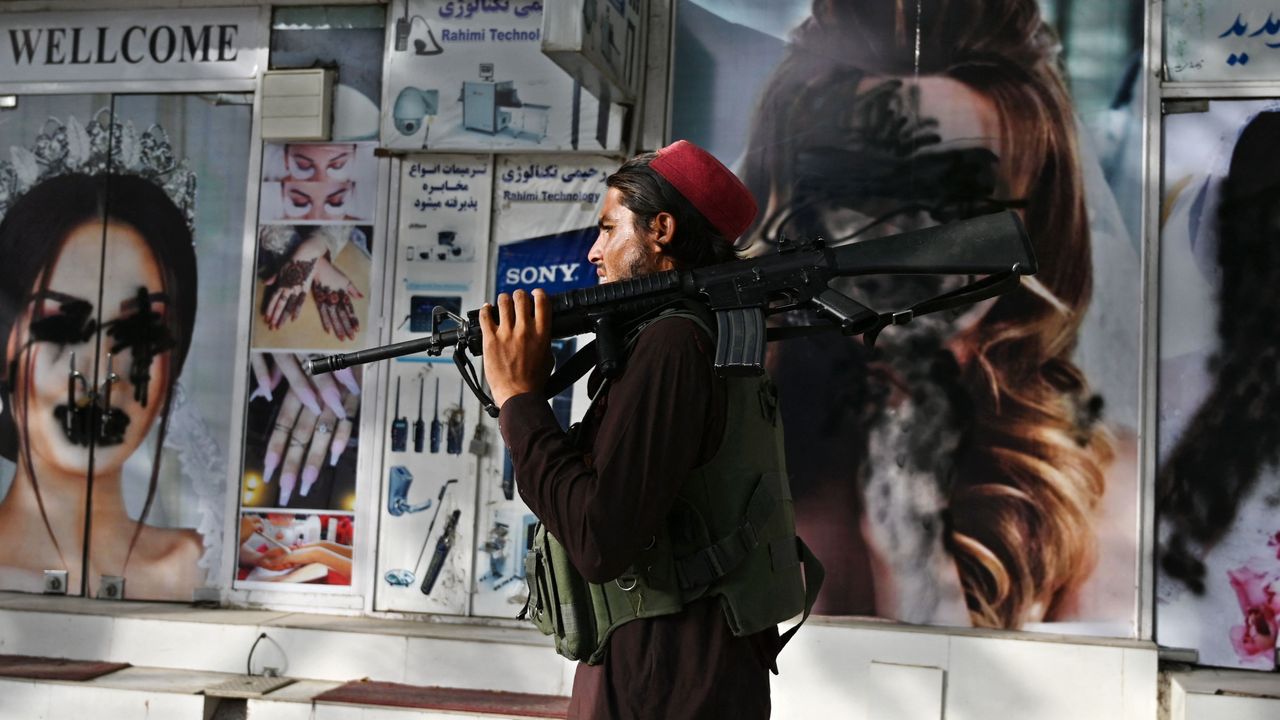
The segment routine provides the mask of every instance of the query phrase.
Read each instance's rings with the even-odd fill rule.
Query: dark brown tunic
[[[641,333],[622,375],[607,386],[583,419],[577,447],[560,428],[547,403],[533,393],[512,397],[504,404],[498,421],[511,454],[521,497],[564,546],[575,566],[592,583],[610,582],[621,574],[662,525],[688,472],[714,458],[724,433],[726,408],[724,383],[712,369],[713,349],[708,335],[688,318],[670,318],[653,323]],[[770,711],[768,672],[776,657],[778,634],[772,629],[744,638],[733,637],[717,598],[690,603],[680,614],[634,621],[615,630],[602,665],[578,664],[569,718],[768,718]]]

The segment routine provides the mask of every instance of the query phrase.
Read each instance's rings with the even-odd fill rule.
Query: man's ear
[[[651,224],[651,230],[653,234],[651,241],[654,245],[654,250],[659,253],[665,252],[672,241],[676,231],[676,220],[670,213],[661,212],[656,215]]]

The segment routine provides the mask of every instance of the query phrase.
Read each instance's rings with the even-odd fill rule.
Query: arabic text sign
[[[1167,36],[1167,62],[1170,78],[1175,81],[1262,80],[1280,79],[1280,3],[1253,3],[1235,2],[1215,4],[1196,0],[1172,0],[1165,5]]]
[[[386,106],[380,135],[383,146],[411,150],[478,152],[535,150],[604,151],[599,138],[618,147],[623,108],[614,106],[602,124],[596,100],[589,92],[575,92],[574,79],[542,52],[543,3],[538,0],[486,0],[482,1],[396,0],[391,3],[392,37],[387,56]]]

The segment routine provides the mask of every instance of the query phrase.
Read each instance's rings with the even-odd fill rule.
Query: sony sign
[[[250,79],[257,74],[258,49],[263,45],[265,34],[257,8],[173,9],[158,11],[105,11],[16,14],[0,13],[0,82],[40,82],[118,80]]]

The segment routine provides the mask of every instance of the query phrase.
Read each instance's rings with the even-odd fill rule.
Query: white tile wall
[[[939,668],[871,662],[869,675],[871,692],[868,698],[870,720],[942,720],[945,672]]]
[[[409,638],[406,680],[410,684],[481,689],[495,689],[512,692],[568,695],[572,687],[572,664],[565,661],[550,648],[538,646],[445,640],[430,638]],[[566,680],[565,665],[571,670]]]
[[[983,637],[952,637],[946,703],[948,720],[990,720],[994,718],[1035,718],[1039,720],[1125,720],[1122,689],[1125,650],[1120,647],[1011,640]],[[1156,684],[1153,676],[1149,688],[1151,697],[1155,695]]]
[[[268,628],[267,633],[283,650],[288,662],[281,674],[293,677],[346,681],[367,677],[372,680],[404,683],[407,654],[407,638],[388,635],[371,635],[288,628]]]
[[[71,615],[49,612],[0,612],[0,653],[9,654],[41,655],[86,660],[101,660],[109,657],[113,641],[113,619],[99,616]]]
[[[113,689],[84,685],[48,683],[0,678],[0,720],[64,720],[68,718],[95,718],[129,720],[146,718],[185,719],[198,720],[203,717],[204,697],[199,695],[173,694]]]
[[[1277,720],[1280,716],[1280,700],[1264,698],[1206,695],[1197,693],[1186,696],[1185,717],[1170,720]]]
[[[774,718],[785,720],[836,718],[867,720],[937,717],[931,693],[939,690],[946,720],[1033,718],[1037,720],[1156,720],[1157,664],[1154,647],[1137,643],[1072,642],[961,631],[947,632],[870,623],[841,623],[829,620],[807,624],[780,656],[781,676],[771,678]],[[209,611],[196,623],[191,614],[134,604],[124,617],[90,613],[103,605],[77,604],[69,599],[47,600],[48,607],[71,609],[67,612],[44,611],[40,605],[12,603],[0,596],[0,652],[125,661],[138,665],[243,674],[248,650],[261,631],[269,634],[255,652],[254,667],[272,663],[290,677],[339,682],[365,677],[382,681],[568,695],[575,669],[527,631],[495,627],[471,628],[371,618],[272,615],[251,611]],[[254,720],[293,719],[297,711],[287,700],[309,706],[301,686],[273,701],[260,701]],[[895,712],[888,700],[894,697],[924,704],[925,711],[903,705]],[[349,706],[345,716],[326,709],[327,717],[357,717]],[[11,702],[0,693],[0,712]]]

